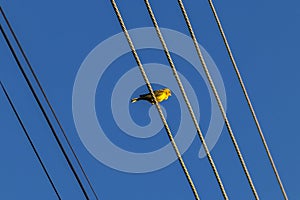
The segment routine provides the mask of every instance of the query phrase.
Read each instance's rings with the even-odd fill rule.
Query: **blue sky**
[[[81,141],[74,122],[72,110],[72,96],[75,79],[82,63],[97,45],[114,35],[120,33],[121,29],[111,5],[109,1],[53,1],[49,2],[35,1],[0,1],[52,104],[100,199],[193,199],[192,193],[177,161],[159,170],[147,173],[126,173],[109,167],[94,157]],[[300,14],[299,2],[295,1],[285,4],[279,1],[256,1],[246,2],[229,1],[223,2],[215,2],[216,7],[257,113],[277,167],[290,199],[298,199],[300,159],[297,155],[299,148],[298,119],[300,95],[297,87],[299,83],[297,63],[300,31],[298,27]],[[214,61],[224,81],[227,99],[227,113],[238,142],[261,199],[283,199],[247,106],[207,2],[202,0],[184,2],[200,44],[204,47]],[[10,94],[60,193],[63,199],[84,199],[83,195],[59,149],[12,56],[2,36],[0,36],[0,78]],[[28,143],[4,95],[0,91],[0,130],[2,138],[0,142],[0,156],[2,160],[0,168],[1,199],[55,199],[55,195]],[[97,117],[110,141],[121,148],[131,152],[142,153],[156,150],[169,143],[165,130],[160,130],[155,136],[147,138],[137,138],[124,133],[117,125],[110,109],[110,99],[115,85],[122,74],[135,67],[136,63],[130,53],[126,53],[110,64],[99,83],[95,97],[95,108]],[[227,130],[223,129],[221,136],[211,153],[216,164],[230,199],[253,199],[252,195],[228,134]],[[183,156],[198,191],[201,199],[223,199],[206,157],[199,160],[198,153],[201,144],[197,136]],[[209,93],[204,81],[186,60],[174,53],[172,55],[179,72],[183,74],[195,90],[200,110],[200,127],[206,133],[211,115],[211,103]],[[150,1],[160,26],[188,35],[188,31],[179,8],[177,1]],[[151,27],[152,25],[143,1],[117,2],[128,29]],[[178,129],[181,114],[178,108],[179,102],[174,95],[167,101],[162,103],[168,115],[168,122],[175,134]],[[150,122],[148,115],[149,105],[143,102],[129,105],[130,114],[135,122],[142,127]],[[162,50],[145,49],[138,52],[143,63],[157,63],[169,65]],[[143,85],[132,92],[134,96],[148,91]],[[163,86],[154,84],[154,90]],[[119,46],[126,45],[126,41],[122,41]],[[109,157],[111,152],[102,151]],[[155,74],[151,74],[150,79],[155,79]]]

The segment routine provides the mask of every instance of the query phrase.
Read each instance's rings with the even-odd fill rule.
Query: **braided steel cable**
[[[144,69],[140,59],[137,53],[133,43],[129,34],[126,27],[115,0],[111,0],[112,5],[125,36],[130,47],[134,57],[137,63],[147,87],[151,94],[152,98],[153,98],[160,117],[164,125],[166,131],[168,135],[170,141],[174,149],[179,161],[182,168],[191,188],[193,192],[194,196],[196,200],[200,200],[197,190],[194,184],[186,166],[181,155],[173,137],[171,131],[165,118],[161,108],[154,94],[153,90],[146,73]]]
[[[189,19],[186,11],[182,2],[182,0],[178,0],[181,10],[184,16],[184,18],[187,24],[189,31],[194,43],[197,53],[202,65],[210,85],[218,104],[220,110],[224,119],[227,129],[237,154],[246,176],[249,184],[251,188],[253,194],[256,200],[260,199],[259,198],[259,197],[253,182],[247,167],[242,154],[239,147],[234,135],[229,121],[216,88],[209,71],[202,54],[192,27],[191,23]]]
[[[221,179],[218,172],[212,157],[206,144],[205,139],[201,131],[200,126],[196,118],[193,110],[189,100],[182,83],[180,79],[175,66],[168,49],[159,27],[150,4],[148,0],[144,0],[145,3],[150,16],[156,31],[164,50],[165,54],[167,58],[171,68],[174,76],[177,82],[184,99],[185,102],[187,106],[192,119],[197,131],[199,137],[202,143],[208,159],[218,183],[222,193],[223,197],[227,200],[228,198],[227,194],[224,187]]]
[[[248,105],[251,112],[251,114],[255,123],[260,136],[264,147],[273,170],[282,193],[285,199],[285,200],[289,200],[286,192],[285,191],[283,184],[281,180],[275,164],[265,138],[261,127],[259,122],[247,91],[241,75],[238,68],[232,52],[228,42],[224,31],[216,10],[212,1],[213,0],[208,0],[210,7],[212,11],[217,24],[224,43],[233,66],[244,94],[246,100]]]

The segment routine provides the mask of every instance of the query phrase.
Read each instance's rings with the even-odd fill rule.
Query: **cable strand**
[[[218,93],[207,66],[199,46],[190,21],[187,14],[185,8],[184,10],[183,4],[181,0],[178,0],[185,19],[187,25],[191,36],[193,40],[197,53],[202,65],[210,85],[216,99],[224,120],[229,134],[234,146],[241,164],[250,186],[253,194],[256,200],[260,199],[259,198],[253,182],[241,152],[237,142],[234,135],[230,124]]]
[[[227,194],[224,187],[214,162],[207,145],[205,141],[205,139],[201,131],[200,126],[196,118],[193,110],[189,100],[182,83],[180,79],[175,66],[168,49],[165,41],[161,32],[158,24],[150,4],[148,0],[145,0],[145,3],[150,16],[158,36],[163,47],[164,51],[169,63],[172,70],[174,76],[177,82],[184,99],[185,102],[189,111],[191,117],[196,128],[199,137],[202,143],[207,156],[210,164],[212,168],[222,193],[223,197],[227,200],[228,198]]]
[[[232,52],[221,23],[216,10],[212,1],[213,0],[208,0],[209,4],[214,16],[215,20],[217,24],[224,43],[226,47],[229,56],[235,71],[244,94],[246,100],[257,128],[262,141],[264,147],[267,154],[278,183],[280,187],[282,193],[285,199],[285,200],[289,200],[288,199],[287,193],[286,193],[275,164],[265,138],[261,127],[252,104],[249,96],[242,78]]]
[[[181,155],[173,137],[170,129],[164,116],[160,106],[154,94],[152,87],[146,74],[142,64],[133,44],[133,43],[129,34],[126,27],[119,10],[115,1],[116,0],[111,0],[112,5],[115,12],[117,16],[119,22],[121,26],[131,50],[140,70],[144,80],[151,94],[152,98],[153,98],[160,117],[163,123],[167,133],[170,141],[174,149],[179,161],[191,188],[193,192],[194,196],[196,200],[200,200],[200,198],[197,191],[191,178]]]

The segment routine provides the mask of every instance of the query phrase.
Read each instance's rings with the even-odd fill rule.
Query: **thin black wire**
[[[29,86],[30,90],[36,101],[46,121],[52,132],[54,137],[62,152],[65,158],[75,177],[85,197],[85,198],[89,200],[89,197],[77,173],[68,156],[62,144],[59,139],[57,134],[51,122],[36,93],[32,85],[23,68],[6,34],[0,23],[0,28],[3,36],[20,70],[22,74],[25,79],[28,86]]]
[[[81,163],[72,146],[67,136],[65,131],[56,114],[46,94],[36,74],[33,69],[33,68],[20,43],[10,23],[3,10],[0,5],[0,11],[2,14],[8,26],[8,27],[12,34],[16,42],[19,49],[20,49],[21,53],[24,58],[26,63],[28,66],[38,86],[41,91],[44,98],[51,111],[51,112],[60,128],[68,145],[78,164],[81,170],[91,189],[97,200],[99,200],[99,199],[87,175]]]
[[[48,179],[55,193],[59,200],[61,200],[61,198],[56,188],[54,183],[51,178],[40,156],[37,150],[28,133],[14,105],[12,101],[9,96],[9,95],[1,81],[0,80],[0,84],[5,95],[16,117],[17,117],[18,121],[22,128],[32,148],[34,152]]]

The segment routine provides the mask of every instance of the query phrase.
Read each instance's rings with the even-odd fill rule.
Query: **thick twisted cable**
[[[279,185],[285,200],[289,200],[286,192],[285,191],[283,184],[281,180],[275,164],[265,138],[261,127],[259,122],[247,91],[241,75],[238,68],[233,55],[225,34],[220,21],[213,3],[212,0],[208,0],[211,9],[219,29],[220,33],[221,34],[225,45],[229,56],[237,76],[241,87],[250,110],[260,136],[266,152],[274,172]]]
[[[181,9],[188,27],[190,33],[192,38],[199,58],[202,64],[204,70],[214,94],[223,117],[230,136],[233,143],[239,159],[252,191],[256,199],[258,200],[259,198],[251,177],[246,165],[239,147],[234,135],[230,124],[218,93],[211,76],[204,59],[199,46],[190,21],[188,17],[187,13],[181,0],[178,0]]]
[[[111,2],[117,16],[119,22],[121,26],[131,50],[140,70],[144,80],[151,94],[151,95],[155,102],[156,107],[159,113],[161,119],[164,125],[166,131],[180,163],[186,177],[193,192],[194,196],[196,200],[200,200],[200,198],[197,191],[195,186],[191,178],[181,155],[173,137],[170,129],[164,116],[160,106],[155,96],[151,85],[143,67],[139,57],[136,51],[132,41],[126,27],[119,10],[115,1],[116,0],[111,0]]]
[[[228,199],[226,192],[221,179],[218,172],[214,162],[207,145],[205,141],[205,139],[201,131],[200,126],[196,118],[193,110],[189,100],[182,83],[180,79],[175,66],[168,49],[159,27],[150,4],[148,0],[145,0],[145,3],[150,16],[157,33],[157,34],[164,49],[167,58],[173,72],[173,74],[179,86],[181,92],[183,96],[185,102],[187,106],[192,119],[197,131],[199,137],[202,143],[210,164],[212,168],[222,193],[224,199]]]

